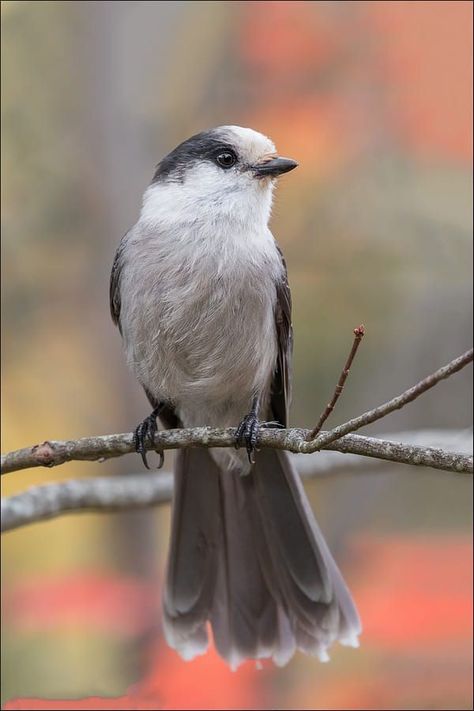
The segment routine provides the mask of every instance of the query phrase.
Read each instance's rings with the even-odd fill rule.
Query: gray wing
[[[111,316],[114,323],[122,333],[120,320],[121,300],[120,282],[123,265],[123,259],[126,240],[128,232],[122,239],[116,252],[112,268],[110,280],[110,287],[109,292]]]
[[[124,255],[127,238],[130,233],[129,231],[122,239],[120,244],[116,252],[111,272],[109,296],[110,300],[110,308],[112,320],[122,333],[120,318],[121,308],[121,277],[124,264]],[[178,428],[183,426],[171,405],[167,403],[157,400],[143,384],[142,385],[147,397],[154,410],[159,408],[160,412],[159,417],[163,424],[167,428]]]
[[[275,310],[275,320],[278,343],[278,353],[277,364],[272,383],[271,406],[273,417],[284,426],[288,426],[288,413],[291,400],[291,370],[293,343],[293,334],[291,320],[291,312],[292,308],[290,287],[288,282],[286,262],[279,247],[277,246],[281,258],[284,271],[283,277],[276,287],[277,293],[277,298]]]

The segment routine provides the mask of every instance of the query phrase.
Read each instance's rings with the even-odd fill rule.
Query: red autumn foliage
[[[465,536],[427,537],[365,538],[355,543],[352,558],[357,561],[356,578],[350,581],[359,607],[364,627],[361,650],[352,654],[360,655],[377,653],[374,660],[385,659],[384,666],[377,670],[377,661],[361,672],[357,658],[353,669],[344,668],[344,685],[337,676],[318,671],[317,695],[313,685],[299,684],[289,695],[298,708],[376,708],[386,699],[386,708],[395,708],[401,693],[422,699],[449,697],[456,688],[464,697],[469,696],[464,667],[470,663],[470,632],[472,628],[472,598],[471,594],[472,544]],[[273,708],[275,699],[270,698],[270,682],[275,672],[269,664],[260,672],[252,662],[232,673],[213,650],[191,662],[184,662],[159,639],[150,648],[148,671],[143,679],[129,689],[125,695],[112,699],[92,697],[75,700],[16,699],[8,702],[4,709],[230,709]],[[97,629],[98,610],[107,611],[104,631],[122,629],[124,635],[129,636],[132,628],[123,613],[126,608],[131,618],[141,623],[133,629],[142,630],[144,612],[136,615],[132,608],[146,602],[148,614],[155,618],[157,608],[149,604],[151,597],[156,595],[155,587],[113,575],[108,576],[92,574],[53,582],[35,580],[33,584],[18,586],[8,592],[9,624],[21,625],[21,615],[29,619],[28,630],[49,628],[56,618],[56,624],[74,620],[84,628]],[[427,670],[439,666],[440,671],[427,685],[424,675],[414,674],[411,660],[417,658],[418,668],[424,662]],[[456,661],[450,670],[450,658]],[[97,610],[91,618],[90,609]]]
[[[6,616],[15,626],[18,631],[32,631],[39,626],[43,629],[73,625],[87,625],[106,632],[118,632],[123,635],[137,635],[148,628],[149,622],[152,617],[159,614],[159,601],[155,588],[133,578],[96,572],[92,572],[87,575],[79,572],[74,574],[57,578],[32,577],[5,591],[3,602]]]
[[[372,645],[391,650],[407,650],[407,642],[419,648],[431,648],[437,644],[443,650],[471,644],[473,608],[470,592],[472,585],[472,541],[460,536],[391,539],[378,541],[369,538],[358,545],[358,558],[367,562],[357,588],[357,601],[364,624],[364,635]]]
[[[284,145],[296,155],[304,156],[306,164],[316,157],[319,170],[326,173],[341,163],[341,151],[347,165],[357,151],[384,134],[389,144],[418,159],[455,161],[470,165],[472,158],[472,91],[466,91],[466,87],[472,87],[472,3],[451,0],[431,2],[430,1],[341,3],[339,7],[326,3],[274,2],[249,3],[243,15],[239,37],[239,48],[242,60],[258,83],[259,91],[249,115],[249,123],[263,126],[279,145]]]

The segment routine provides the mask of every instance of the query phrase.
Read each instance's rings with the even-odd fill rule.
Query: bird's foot
[[[158,431],[157,420],[158,411],[154,410],[151,414],[142,421],[137,427],[134,432],[134,439],[135,451],[140,454],[144,465],[147,469],[151,469],[148,464],[146,448],[147,440],[153,445],[155,433]],[[163,465],[164,461],[164,455],[163,450],[155,450],[160,456],[158,467],[159,470]]]
[[[245,416],[237,427],[235,439],[235,448],[245,447],[247,452],[248,457],[250,464],[255,464],[254,453],[257,442],[258,434],[261,424],[258,419],[256,411],[252,410],[249,414]]]

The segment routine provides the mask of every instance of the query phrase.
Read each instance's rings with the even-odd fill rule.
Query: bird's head
[[[161,208],[162,213],[173,204],[176,216],[215,219],[225,216],[246,220],[252,217],[256,220],[268,221],[274,183],[279,176],[294,169],[298,165],[296,161],[278,156],[273,142],[262,134],[250,129],[237,126],[222,126],[195,135],[180,144],[159,163],[150,186],[145,196],[144,209],[151,213]]]

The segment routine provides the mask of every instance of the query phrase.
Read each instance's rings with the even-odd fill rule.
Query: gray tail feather
[[[355,647],[361,628],[355,605],[317,525],[299,478],[286,452],[268,449],[256,453],[256,463],[249,475],[241,476],[238,471],[221,472],[208,450],[191,449],[178,452],[175,473],[175,490],[171,539],[164,599],[164,628],[167,641],[187,660],[206,651],[208,643],[207,622],[211,624],[215,645],[220,655],[234,668],[245,659],[270,657],[279,665],[285,664],[298,649],[328,660],[327,650],[334,641]]]

